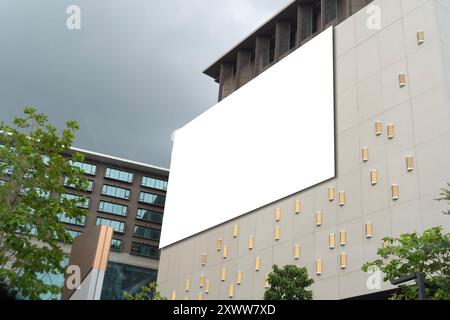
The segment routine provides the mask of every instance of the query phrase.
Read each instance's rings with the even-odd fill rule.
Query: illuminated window
[[[345,253],[341,253],[340,256],[340,268],[342,269],[346,269],[347,267],[347,254]]]
[[[294,259],[296,260],[300,259],[301,252],[301,248],[300,245],[298,245],[298,244],[294,246]]]
[[[392,199],[394,200],[398,200],[399,198],[399,188],[397,184],[393,184],[391,188],[392,194]]]
[[[315,216],[316,222],[316,226],[318,226],[318,227],[322,225],[322,213],[321,211],[317,211]]]
[[[281,220],[281,209],[279,208],[278,207],[275,211],[275,219],[277,222]]]
[[[233,227],[233,237],[236,238],[238,237],[239,233],[239,225],[235,224]]]
[[[395,138],[395,126],[393,124],[389,124],[387,128],[388,133],[388,137],[390,140]]]
[[[382,123],[381,121],[376,121],[375,124],[375,132],[377,136],[380,136],[382,133],[383,132]]]
[[[413,156],[408,156],[407,155],[406,160],[407,171],[410,172],[414,170],[414,160]]]
[[[369,161],[369,149],[366,147],[365,146],[362,150],[362,161],[365,162]]]
[[[301,201],[299,200],[295,200],[295,214],[300,214],[301,212]]]
[[[329,187],[328,190],[328,197],[329,201],[334,201],[335,199],[335,188],[333,187]]]
[[[248,240],[248,249],[251,250],[254,248],[254,237],[252,236],[250,236]]]
[[[237,274],[237,280],[236,282],[239,286],[242,282],[242,271],[238,271]]]
[[[275,229],[275,239],[276,241],[280,240],[280,231],[281,233],[280,228],[280,226],[277,226]]]
[[[336,237],[334,233],[330,234],[329,235],[329,247],[330,249],[334,249],[336,245]]]
[[[366,239],[367,238],[372,238],[373,236],[373,227],[371,222],[369,222],[365,224]]]
[[[204,253],[201,257],[201,265],[204,266],[206,265],[207,259],[207,255],[205,254]]]
[[[346,192],[342,191],[340,192],[339,193],[339,204],[340,206],[344,206],[346,201],[345,194],[345,193]]]
[[[424,31],[418,31],[417,34],[417,41],[418,45],[420,45],[424,43],[425,41],[425,35]]]
[[[341,246],[345,246],[347,243],[347,235],[346,231],[342,230],[340,232],[340,244]]]
[[[316,262],[316,273],[317,275],[321,275],[322,274],[323,264],[321,259],[317,259]]]
[[[401,88],[406,86],[406,74],[402,73],[400,73],[399,76],[399,84]]]
[[[223,257],[225,260],[228,256],[228,247],[229,246],[225,245],[223,247]]]
[[[261,261],[259,257],[256,257],[255,260],[255,271],[259,271],[260,269]]]
[[[226,279],[226,268],[222,268],[221,273],[221,280],[223,283]]]

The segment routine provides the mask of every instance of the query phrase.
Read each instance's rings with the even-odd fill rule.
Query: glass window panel
[[[142,209],[138,209],[136,217],[136,219],[154,222],[161,223],[162,223],[163,219],[163,214],[159,212],[157,212],[150,210]]]
[[[133,173],[132,173],[125,171],[109,168],[107,168],[105,176],[107,178],[125,182],[130,183],[134,182],[133,181]]]
[[[141,192],[139,201],[145,203],[160,206],[164,206],[165,204],[165,197],[163,196],[153,194],[144,192]]]
[[[145,187],[162,190],[167,190],[167,181],[149,177],[144,176],[142,179],[142,186]]]
[[[86,222],[86,217],[84,216],[77,218],[71,218],[65,215],[67,214],[63,213],[60,213],[59,215],[58,213],[59,220],[64,223],[69,224],[83,226],[85,226]]]
[[[112,262],[108,262],[108,266],[104,278],[101,296],[101,300],[124,300],[123,292],[128,292],[133,295],[140,291],[141,287],[155,281],[157,277],[157,272],[156,270]]]
[[[127,216],[128,211],[128,207],[124,205],[116,204],[104,201],[100,201],[98,210],[101,212],[108,213],[121,216]]]
[[[152,228],[145,227],[137,225],[135,225],[134,230],[133,232],[135,236],[137,236],[148,239],[152,240],[159,241],[161,234],[161,230]]]
[[[104,218],[98,217],[96,221],[96,225],[105,225],[110,227],[116,232],[120,233],[124,233],[125,229],[125,223],[120,221],[112,220]]]
[[[128,189],[118,187],[107,185],[103,185],[102,191],[102,195],[105,195],[122,199],[127,199],[127,201],[130,197],[130,190]]]
[[[159,259],[159,254],[160,256],[159,250],[156,246],[147,245],[135,242],[132,242],[132,245],[131,252],[135,254],[152,258],[157,259]]]
[[[87,209],[89,208],[90,200],[91,199],[80,196],[72,194],[65,193],[61,195],[61,202],[63,199],[72,200],[79,200],[77,204],[76,204],[78,207]]]
[[[122,246],[122,240],[116,239],[112,239],[111,246],[111,250],[118,251],[120,251]]]
[[[72,165],[73,166],[83,170],[84,173],[88,175],[94,175],[95,177],[97,167],[96,166],[96,165],[80,162],[74,162],[70,161],[70,162]]]

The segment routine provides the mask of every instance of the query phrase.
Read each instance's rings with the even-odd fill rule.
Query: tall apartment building
[[[359,297],[392,289],[390,284],[382,282],[380,288],[367,286],[368,275],[360,269],[364,262],[375,260],[384,236],[396,236],[440,225],[448,232],[450,225],[448,218],[442,214],[446,204],[434,200],[450,179],[450,35],[450,0],[386,0],[366,1],[344,0],[298,0],[291,3],[206,69],[205,73],[219,83],[219,103],[176,133],[162,237],[160,268],[158,282],[161,293],[171,299],[262,299],[268,286],[266,277],[274,264],[305,266],[315,282],[312,288],[315,299],[342,299]],[[229,137],[216,141],[218,155],[202,153],[207,142],[205,136],[191,133],[201,124],[202,133],[215,134],[219,115],[228,115]],[[183,180],[190,176],[182,163],[194,164],[205,159],[218,162],[208,167],[207,174],[197,174],[190,185]],[[256,173],[246,160],[266,145],[267,150],[253,164],[271,159],[266,168]],[[261,126],[278,138],[273,142],[268,134],[262,142],[258,125],[268,109],[274,117]],[[305,169],[285,165],[293,156],[299,167],[304,166],[303,157],[313,163]],[[202,200],[194,202],[195,184],[203,185]],[[232,137],[232,132],[246,126],[241,134],[242,146]],[[235,156],[221,163],[221,148]],[[287,127],[295,127],[283,140],[278,133]],[[308,171],[320,171],[310,181],[302,182],[308,175]],[[261,112],[245,112],[255,104],[261,104]],[[184,153],[187,145],[201,155]],[[283,181],[293,187],[282,193],[276,192],[285,188]],[[287,115],[280,123],[276,110]],[[314,114],[316,109],[321,110],[323,121]],[[195,221],[195,225],[183,220],[186,215]],[[240,162],[250,174],[239,170]],[[312,119],[311,127],[303,118]],[[229,187],[222,193],[221,185]],[[282,86],[290,87],[287,93]]]
[[[124,291],[134,291],[150,281],[155,281],[159,262],[159,243],[164,210],[165,199],[169,170],[163,168],[74,148],[72,150],[83,154],[85,158],[84,163],[74,163],[84,171],[90,184],[89,192],[79,192],[68,186],[65,196],[72,198],[80,195],[86,197],[88,201],[80,203],[81,207],[88,209],[88,215],[81,223],[61,215],[60,219],[65,223],[70,233],[75,237],[90,227],[102,224],[112,227],[114,231],[108,267],[105,276],[102,294],[102,299],[122,299]],[[66,248],[66,252],[70,253],[70,246]]]

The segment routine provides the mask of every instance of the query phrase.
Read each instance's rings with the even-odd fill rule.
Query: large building
[[[80,203],[81,207],[88,209],[88,213],[84,221],[76,221],[61,215],[60,219],[64,222],[72,236],[76,237],[89,228],[100,224],[112,227],[114,231],[108,265],[104,280],[101,299],[110,300],[123,299],[123,291],[134,292],[139,290],[141,286],[156,280],[160,254],[159,245],[169,170],[167,169],[88,151],[73,148],[72,151],[82,153],[85,158],[84,163],[73,163],[83,170],[90,184],[89,192],[74,191],[70,186],[66,186],[67,191],[64,196],[69,197],[84,196],[88,201]],[[71,245],[64,247],[66,253],[70,254]],[[63,278],[59,276],[52,280],[62,282]]]
[[[450,0],[386,0],[366,1],[344,0],[298,0],[291,3],[206,69],[205,73],[219,83],[219,104],[176,132],[161,243],[161,257],[158,277],[159,291],[170,299],[262,299],[267,286],[266,277],[274,265],[295,264],[306,267],[315,282],[312,288],[315,299],[342,299],[359,297],[392,289],[389,283],[367,285],[369,276],[360,269],[364,263],[375,259],[385,236],[396,236],[441,225],[448,231],[450,226],[448,218],[442,214],[446,204],[435,200],[450,178],[450,22]]]

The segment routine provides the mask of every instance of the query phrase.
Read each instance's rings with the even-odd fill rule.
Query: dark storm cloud
[[[25,105],[32,105],[49,115],[50,119],[60,127],[66,120],[77,120],[81,126],[76,147],[167,167],[170,163],[171,133],[216,103],[218,86],[214,81],[202,74],[202,70],[279,9],[286,5],[290,0],[114,0],[43,0],[39,1],[11,0],[0,0],[0,121],[9,121],[20,112]],[[70,31],[66,27],[66,7],[76,3],[81,9],[81,30]]]

